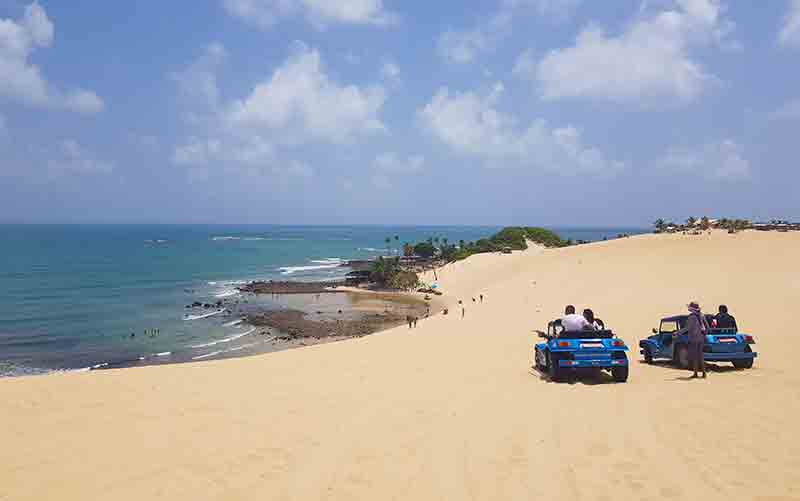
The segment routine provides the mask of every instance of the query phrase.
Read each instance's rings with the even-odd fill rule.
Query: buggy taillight
[[[570,346],[569,342],[565,341],[559,341],[558,344],[559,347],[568,347]]]
[[[743,338],[744,342],[748,344],[755,344],[755,340],[754,340],[753,336],[749,335],[744,335]]]
[[[621,347],[625,345],[624,342],[624,341],[618,339],[613,341],[612,345],[616,347]]]

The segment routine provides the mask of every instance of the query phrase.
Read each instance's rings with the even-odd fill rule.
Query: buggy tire
[[[680,345],[675,348],[674,362],[677,367],[683,369],[689,369],[689,355],[688,346],[684,345]]]
[[[643,355],[645,363],[649,364],[653,364],[653,358],[651,350],[649,347],[644,347],[643,351]]]
[[[613,378],[615,382],[619,383],[623,383],[627,381],[629,372],[629,366],[620,366],[618,367],[613,367],[611,372]]]
[[[548,368],[550,380],[554,382],[560,382],[563,378],[563,370],[559,367],[558,362],[558,356],[554,356],[551,352],[548,358]]]
[[[544,356],[538,348],[535,348],[534,353],[534,366],[538,371],[543,372],[548,368],[540,362],[540,359],[544,359]]]
[[[736,360],[731,361],[736,369],[748,369],[752,368],[754,362],[754,358],[748,358],[750,359]],[[750,346],[745,346],[744,353],[752,353]]]

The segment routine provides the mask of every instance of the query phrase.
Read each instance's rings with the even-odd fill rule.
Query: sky
[[[800,219],[800,170],[798,166],[800,113],[800,0],[456,0],[209,0],[193,2],[84,2],[0,0],[0,223],[488,224],[596,226],[647,225],[657,218],[682,220],[689,216]]]

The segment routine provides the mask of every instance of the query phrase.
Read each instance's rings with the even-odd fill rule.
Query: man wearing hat
[[[692,378],[698,378],[698,370],[702,370],[702,377],[706,378],[707,376],[703,353],[703,348],[705,341],[705,336],[709,328],[707,321],[702,313],[699,305],[696,301],[692,301],[687,306],[690,313],[687,320],[687,326],[689,357],[689,362],[693,372]]]

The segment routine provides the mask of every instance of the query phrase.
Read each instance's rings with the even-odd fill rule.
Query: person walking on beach
[[[465,316],[465,307],[462,306],[462,320]]]
[[[689,357],[690,365],[693,371],[692,378],[698,378],[698,370],[702,371],[702,377],[706,378],[707,376],[703,353],[703,348],[705,341],[705,336],[708,330],[708,324],[701,310],[699,305],[696,301],[692,301],[687,306],[690,314],[687,320],[687,325]]]
[[[414,316],[413,319],[413,327],[416,328],[417,326],[418,317],[416,316]]]
[[[411,315],[407,315],[406,320],[408,324],[410,330],[412,327],[413,319]]]
[[[483,302],[484,297],[483,294],[480,294],[479,296],[480,300],[480,303],[484,303]]]

